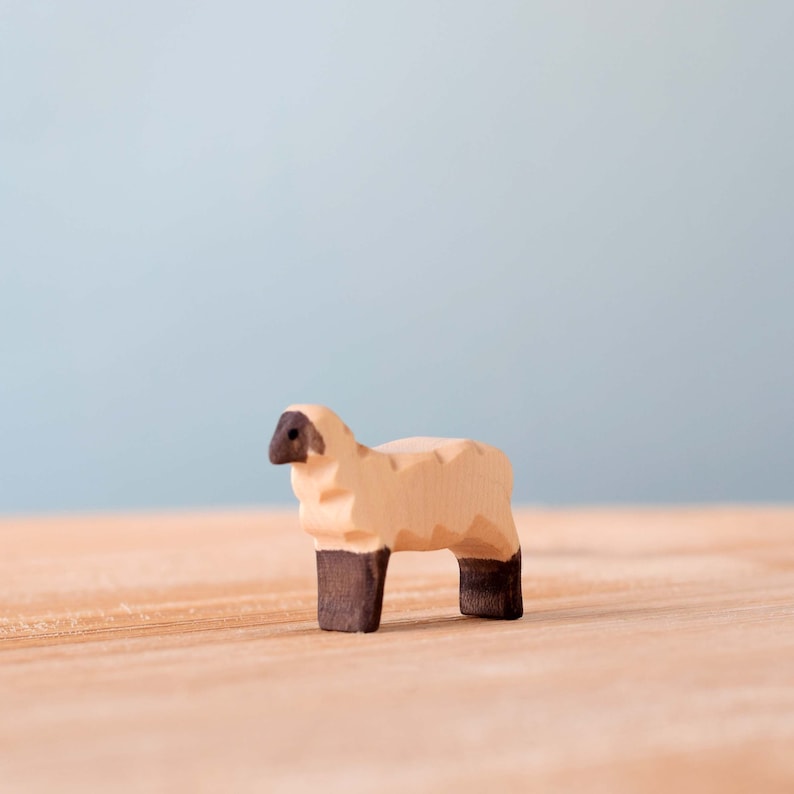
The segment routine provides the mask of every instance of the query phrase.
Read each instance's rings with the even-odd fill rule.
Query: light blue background
[[[0,2],[0,511],[11,512],[292,502],[286,470],[267,464],[267,443],[281,410],[293,401],[326,403],[339,412],[364,444],[415,434],[470,436],[504,447],[515,464],[517,502],[583,503],[792,500],[794,490],[794,2],[458,2],[70,2]]]

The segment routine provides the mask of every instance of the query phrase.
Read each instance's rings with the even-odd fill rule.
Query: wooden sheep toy
[[[502,619],[516,619],[523,616],[520,545],[511,510],[512,470],[508,458],[498,449],[470,440],[420,437],[398,440],[373,448],[357,443],[351,431],[334,412],[320,405],[291,405],[280,417],[268,451],[272,464],[292,463],[291,484],[300,504],[300,519],[303,529],[315,538],[318,582],[318,618],[321,629],[351,632],[373,632],[379,627],[387,563],[392,551],[450,549],[457,558],[460,570],[460,609],[463,614]]]

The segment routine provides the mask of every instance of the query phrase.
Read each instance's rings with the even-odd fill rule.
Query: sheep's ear
[[[325,443],[323,437],[316,428],[313,423],[309,423],[306,427],[307,436],[309,449],[314,452],[321,455],[325,453]]]

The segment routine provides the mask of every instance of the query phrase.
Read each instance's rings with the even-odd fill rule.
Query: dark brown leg
[[[463,558],[458,559],[460,570],[460,609],[462,614],[490,618],[510,620],[520,618],[523,614],[523,608],[521,584],[521,553],[520,548],[511,559],[505,562],[491,559]]]
[[[318,599],[318,620],[321,629],[348,632],[374,632],[379,628],[385,579],[390,550],[385,547],[375,552],[358,553],[341,550],[317,550]]]

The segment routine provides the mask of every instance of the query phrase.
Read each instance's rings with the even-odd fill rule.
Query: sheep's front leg
[[[375,552],[359,553],[342,550],[317,550],[318,602],[318,620],[321,629],[348,632],[373,632],[379,628],[385,580],[390,551],[385,547]]]
[[[490,618],[510,620],[520,618],[523,614],[523,607],[521,583],[521,553],[520,549],[508,561],[462,557],[458,558],[460,573],[460,610],[462,614]]]

